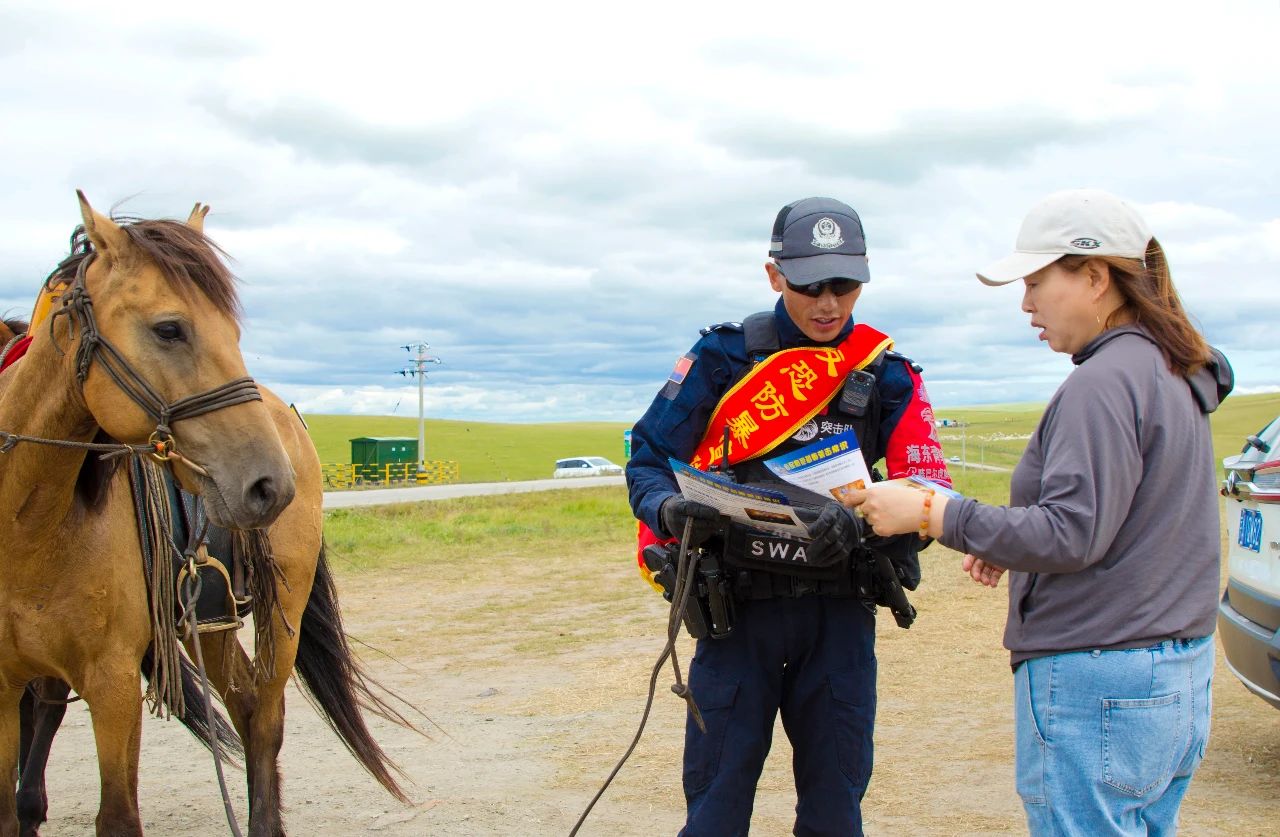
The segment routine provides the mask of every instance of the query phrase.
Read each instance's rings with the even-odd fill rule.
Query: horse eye
[[[181,324],[173,321],[167,321],[156,324],[153,328],[153,332],[162,340],[169,342],[173,342],[180,341],[185,339],[185,334]]]

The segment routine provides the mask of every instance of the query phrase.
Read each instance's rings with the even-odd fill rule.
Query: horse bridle
[[[63,315],[74,316],[80,332],[80,342],[76,352],[77,378],[82,388],[94,358],[120,389],[136,403],[157,423],[147,443],[153,456],[164,463],[178,457],[189,465],[195,465],[176,453],[171,427],[173,423],[250,401],[261,401],[262,397],[252,377],[241,377],[200,393],[168,402],[133,367],[113,344],[100,333],[93,310],[93,302],[85,285],[86,270],[97,254],[89,253],[79,263],[74,280],[61,298],[61,308],[50,317],[50,337],[56,340],[53,331],[56,318]]]

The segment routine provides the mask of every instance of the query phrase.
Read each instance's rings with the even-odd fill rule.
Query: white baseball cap
[[[1152,234],[1142,219],[1132,208],[1117,197],[1103,190],[1079,189],[1056,192],[1044,199],[1028,212],[1019,231],[1014,253],[977,272],[978,279],[987,285],[998,286],[1018,280],[1043,268],[1065,255],[1107,255],[1143,259]]]

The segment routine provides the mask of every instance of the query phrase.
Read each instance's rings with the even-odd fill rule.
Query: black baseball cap
[[[769,256],[777,261],[780,269],[789,283],[801,286],[832,279],[850,279],[862,282],[870,281],[863,228],[858,214],[845,203],[831,198],[811,197],[788,204],[778,214],[774,224]]]

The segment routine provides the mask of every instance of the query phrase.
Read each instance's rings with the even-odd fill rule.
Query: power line
[[[425,471],[425,437],[424,386],[427,373],[426,368],[428,364],[443,364],[440,358],[428,355],[429,344],[423,341],[402,346],[404,350],[416,355],[397,373],[406,377],[417,377],[418,382],[419,422],[417,468],[419,472]]]

